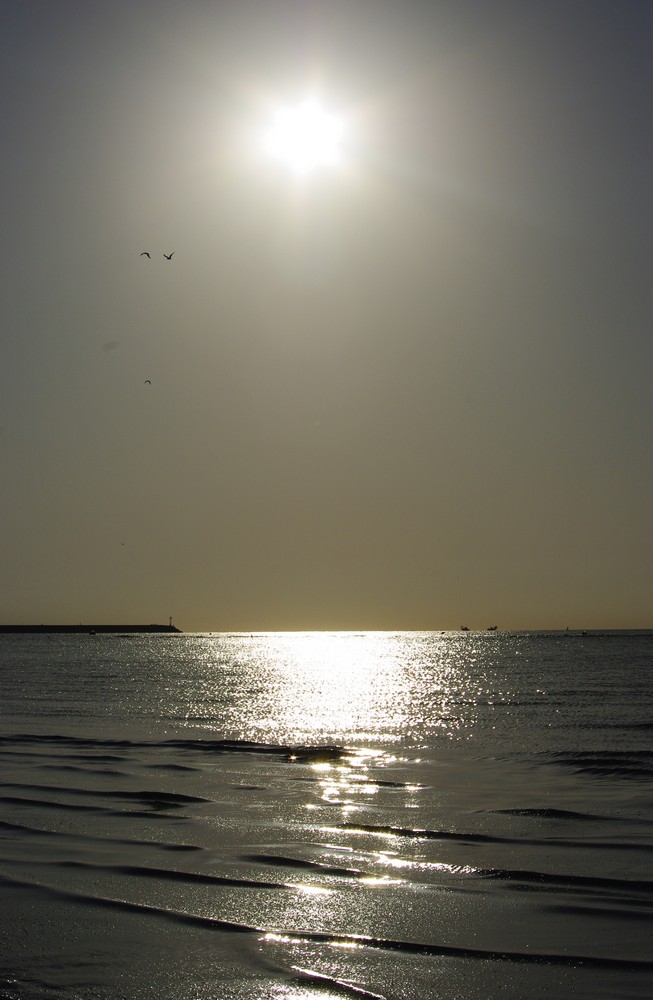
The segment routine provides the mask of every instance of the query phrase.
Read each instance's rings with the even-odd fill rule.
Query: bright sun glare
[[[273,118],[265,137],[265,147],[270,155],[287,165],[298,174],[306,174],[319,167],[335,165],[339,161],[340,143],[343,132],[343,123],[339,118],[324,111],[316,100],[307,100],[295,107],[278,111]]]

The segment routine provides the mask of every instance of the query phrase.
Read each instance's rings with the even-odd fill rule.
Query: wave
[[[370,935],[316,931],[288,931],[198,915],[109,897],[91,896],[65,889],[36,886],[46,895],[73,903],[149,916],[182,925],[233,934],[255,935],[265,940],[277,937],[288,943],[312,942],[337,947],[355,947],[425,956],[461,958],[540,965],[583,966],[598,969],[620,969],[624,968],[653,971],[653,960],[594,956],[582,954],[566,954],[532,951],[528,952],[461,947],[379,937]],[[0,875],[0,883],[29,889],[31,883],[21,879]]]
[[[140,740],[97,738],[55,734],[30,734],[0,735],[0,747],[19,748],[29,746],[57,746],[74,750],[89,749],[94,751],[92,760],[123,760],[122,754],[98,757],[97,751],[104,748],[125,751],[144,749],[187,751],[218,754],[247,753],[270,755],[301,763],[320,763],[340,760],[361,753],[358,749],[335,745],[289,744],[270,744],[242,740],[179,738],[146,741]]]
[[[539,760],[567,768],[571,768],[578,772],[591,777],[621,780],[637,780],[650,781],[653,777],[653,750],[629,750],[567,751],[547,751],[537,755]]]
[[[370,873],[357,869],[331,866],[323,863],[303,860],[277,855],[254,854],[241,855],[242,861],[276,867],[289,867],[295,869],[308,871],[325,876],[332,876],[351,879],[366,878]]]
[[[186,794],[144,790],[135,791],[125,790],[103,789],[101,793],[103,797],[120,799],[125,801],[136,800],[140,803],[151,803],[154,808],[160,808],[181,807],[190,803],[210,801],[205,798]],[[42,785],[30,783],[29,790],[83,797],[98,794],[78,787],[47,785]],[[24,785],[14,782],[2,782],[4,788],[23,788]]]
[[[59,839],[68,844],[75,845],[79,838],[87,848],[94,844],[123,846],[133,850],[141,847],[150,848],[154,845],[151,840],[141,840],[130,837],[117,837],[112,835],[110,839],[105,835],[95,835],[87,830],[77,836],[68,830],[62,831],[51,829],[44,829],[23,823],[0,820],[0,831],[4,832],[6,840],[13,835],[25,843],[30,837]],[[157,851],[170,852],[193,852],[203,850],[200,846],[194,844],[170,843],[158,840],[155,844]]]
[[[115,864],[111,865],[77,860],[61,860],[56,863],[56,869],[68,869],[85,873],[105,873],[113,875],[123,875],[137,878],[156,879],[166,882],[178,882],[190,885],[207,885],[215,888],[220,887],[264,889],[287,889],[287,884],[260,880],[229,877],[219,875],[181,871],[174,869],[128,864]],[[42,866],[52,868],[52,862],[34,860],[30,863],[35,867]]]
[[[499,815],[503,815],[542,819],[581,821],[599,821],[606,820],[608,818],[595,814],[582,813],[570,810],[549,807],[543,808],[525,808],[509,808],[488,810],[488,812]]]
[[[532,846],[543,845],[567,846],[572,847],[587,843],[579,840],[569,840],[557,837],[553,838],[531,837],[511,837],[488,834],[457,831],[424,829],[350,822],[337,824],[339,829],[385,837],[392,837],[422,840],[451,841],[459,843],[482,844],[520,844]],[[601,841],[593,839],[589,845],[593,849],[642,851],[648,853],[653,852],[653,846],[646,843],[634,843],[627,841]]]

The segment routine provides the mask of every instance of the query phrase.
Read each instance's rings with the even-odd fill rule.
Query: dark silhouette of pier
[[[142,625],[127,625],[123,624],[109,625],[82,624],[74,625],[55,624],[51,625],[44,624],[36,625],[0,625],[0,634],[67,634],[74,633],[89,634],[120,633],[125,634],[142,633],[157,634],[161,633],[176,634],[181,634],[181,630],[172,625],[171,620],[169,625],[154,624]]]

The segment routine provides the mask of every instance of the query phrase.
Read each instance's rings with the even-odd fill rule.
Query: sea
[[[415,632],[0,635],[0,998],[6,1000],[217,1000],[367,998],[403,1000],[649,999],[653,994],[653,632],[460,632]]]

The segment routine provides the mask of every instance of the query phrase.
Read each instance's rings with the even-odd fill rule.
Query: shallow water
[[[4,998],[215,998],[372,996],[390,998],[649,997],[653,991],[653,681],[652,634],[314,633],[308,634],[151,636],[0,636],[2,683],[0,853],[0,995]]]

